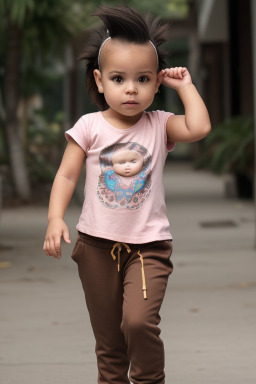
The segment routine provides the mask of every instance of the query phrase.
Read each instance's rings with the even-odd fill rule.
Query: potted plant
[[[252,198],[253,194],[254,155],[254,119],[250,116],[234,116],[215,126],[211,133],[205,139],[202,153],[196,164],[196,168],[206,168],[218,174],[231,173],[235,176],[237,192],[238,197],[245,198]]]

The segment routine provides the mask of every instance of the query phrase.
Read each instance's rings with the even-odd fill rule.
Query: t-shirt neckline
[[[118,128],[114,126],[106,120],[102,113],[102,111],[100,111],[98,112],[101,117],[101,118],[111,129],[116,131],[117,132],[121,133],[125,133],[133,131],[137,126],[137,125],[141,123],[142,119],[143,120],[146,113],[147,112],[143,111],[142,115],[138,121],[135,124],[128,128],[122,129]]]

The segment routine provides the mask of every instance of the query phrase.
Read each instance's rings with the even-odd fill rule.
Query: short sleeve
[[[82,116],[75,124],[73,127],[65,132],[65,137],[68,142],[71,138],[83,149],[86,154],[90,146],[89,145],[88,130],[87,126],[85,116]]]
[[[175,147],[175,143],[173,142],[169,142],[167,138],[167,133],[166,128],[167,122],[170,116],[174,115],[174,114],[170,112],[160,111],[158,109],[157,113],[158,111],[159,118],[161,122],[161,124],[164,128],[164,139],[166,144],[166,148],[168,152],[173,151]]]

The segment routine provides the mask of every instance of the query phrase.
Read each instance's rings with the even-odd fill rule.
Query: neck
[[[115,126],[120,129],[126,129],[132,126],[138,122],[142,116],[143,115],[143,111],[140,113],[134,116],[128,116],[122,115],[115,111],[113,111],[110,107],[109,109],[103,112],[102,113],[102,114],[106,120]]]

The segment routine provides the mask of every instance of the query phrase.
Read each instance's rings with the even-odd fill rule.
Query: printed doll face
[[[113,166],[113,170],[119,175],[127,177],[131,177],[137,175],[141,170],[143,166],[143,158],[141,155],[134,151],[130,150],[123,150],[114,154],[111,159],[112,161]]]
[[[121,117],[119,116],[133,117],[139,115],[151,105],[160,84],[157,73],[157,59],[155,51],[150,42],[143,44],[139,44],[129,43],[112,38],[105,43],[100,57],[101,65],[101,71],[95,69],[94,76],[100,93],[104,93],[104,96],[109,106],[109,114],[111,111],[113,117]]]

